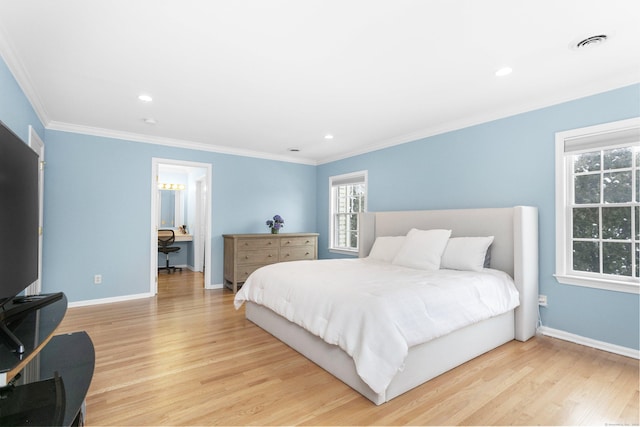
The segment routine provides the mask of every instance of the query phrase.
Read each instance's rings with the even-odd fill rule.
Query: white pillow
[[[407,236],[381,236],[376,238],[369,255],[369,258],[387,262],[391,262],[395,257],[404,243]]]
[[[494,236],[486,237],[464,237],[450,238],[443,253],[441,263],[441,268],[448,269],[471,271],[481,271],[484,267],[487,250],[494,240]]]
[[[395,258],[393,259],[392,264],[413,268],[427,270],[438,270],[440,267],[441,257],[451,233],[451,230],[443,230],[439,229],[429,230],[425,230],[411,229],[408,233],[404,243]]]

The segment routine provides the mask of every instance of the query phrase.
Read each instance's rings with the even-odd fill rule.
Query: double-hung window
[[[348,174],[330,177],[330,237],[329,248],[332,252],[347,253],[357,253],[359,246],[359,232],[358,213],[362,212],[366,212],[367,190],[367,171],[361,171]]]
[[[640,119],[630,119],[556,134],[556,279],[562,283],[640,294]]]

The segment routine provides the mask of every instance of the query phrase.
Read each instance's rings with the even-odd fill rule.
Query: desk
[[[175,242],[170,246],[175,246],[180,248],[180,252],[174,252],[169,255],[170,265],[183,268],[193,267],[194,263],[193,238],[193,234],[181,234],[179,231],[175,233]],[[158,266],[163,268],[166,264],[166,254],[159,252],[158,255]]]

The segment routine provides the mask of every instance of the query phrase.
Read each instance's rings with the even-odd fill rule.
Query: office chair
[[[169,266],[169,253],[175,253],[180,251],[180,247],[176,246],[171,246],[175,241],[175,235],[174,231],[169,229],[164,230],[158,230],[158,252],[163,252],[166,256],[166,266],[162,267],[158,267],[158,271],[167,270],[169,274],[173,271],[178,270],[182,271],[182,267]]]

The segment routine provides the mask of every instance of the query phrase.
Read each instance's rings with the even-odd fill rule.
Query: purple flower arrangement
[[[284,219],[279,215],[275,215],[272,220],[268,220],[266,221],[266,225],[271,229],[271,233],[274,234],[278,234],[280,228],[284,227]]]

